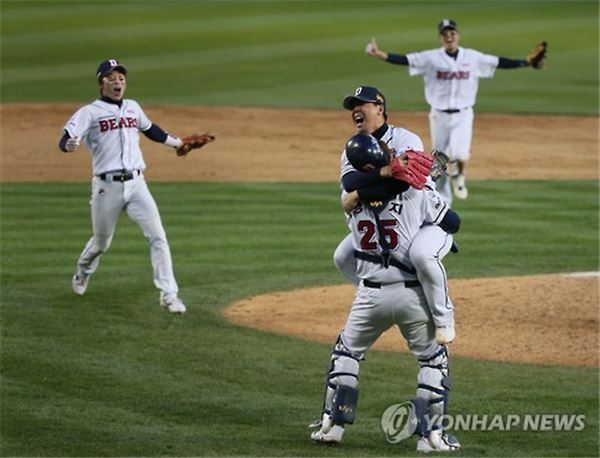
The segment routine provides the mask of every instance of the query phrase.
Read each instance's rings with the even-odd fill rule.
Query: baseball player
[[[185,155],[190,151],[214,140],[213,136],[205,134],[179,138],[164,131],[150,121],[136,100],[124,99],[127,69],[115,59],[108,59],[100,64],[96,73],[96,79],[99,86],[100,98],[78,110],[65,125],[58,147],[64,152],[75,152],[82,141],[91,153],[93,173],[91,202],[92,234],[78,259],[76,271],[72,279],[72,287],[75,294],[82,295],[86,292],[90,278],[98,267],[102,253],[107,251],[111,243],[121,211],[126,211],[128,215],[142,230],[149,243],[154,285],[160,290],[159,303],[171,313],[182,314],[187,308],[178,296],[178,286],[174,276],[170,250],[157,206],[146,184],[143,173],[146,167],[140,147],[140,131],[148,138],[176,149],[178,155]]]
[[[354,300],[344,328],[338,336],[331,355],[331,363],[327,377],[321,418],[310,425],[317,430],[311,433],[311,440],[323,443],[341,443],[346,424],[354,423],[357,408],[359,364],[367,351],[383,332],[396,324],[406,340],[410,350],[419,361],[417,396],[412,402],[414,406],[418,451],[422,452],[458,450],[460,446],[456,438],[444,432],[440,421],[432,420],[446,414],[450,383],[449,358],[447,347],[436,342],[435,329],[422,289],[410,260],[409,247],[425,220],[438,221],[449,207],[432,205],[433,200],[425,194],[436,191],[426,187],[421,190],[408,186],[404,192],[387,201],[375,204],[361,204],[350,213],[348,221],[354,250],[357,254],[357,274],[360,279]],[[375,138],[360,132],[354,138],[361,136],[371,137],[373,147],[362,148],[363,154],[355,155],[352,165],[359,170],[372,170],[388,164],[391,156],[378,147]],[[389,262],[380,262],[387,258]]]
[[[409,254],[417,275],[423,287],[436,327],[436,337],[439,343],[447,344],[453,341],[455,337],[454,307],[448,292],[447,277],[442,260],[453,247],[453,234],[457,232],[460,226],[460,220],[457,214],[449,208],[439,197],[436,192],[430,192],[425,195],[432,200],[431,204],[444,210],[442,218],[438,221],[429,221],[419,230],[411,244]],[[344,100],[343,107],[351,111],[352,120],[359,132],[367,132],[380,141],[395,156],[399,157],[410,151],[423,151],[423,143],[417,135],[405,129],[387,123],[386,102],[384,95],[377,88],[366,86],[359,86],[353,95],[347,96]],[[346,149],[341,155],[341,184],[344,191],[351,193],[357,203],[359,199],[365,202],[378,201],[390,196],[389,185],[392,171],[389,165],[375,168],[367,172],[356,170],[349,161]],[[339,244],[334,253],[334,264],[347,279],[356,286],[360,283],[356,271],[357,262],[352,242],[351,233]],[[434,181],[428,181],[428,187],[434,188]]]
[[[367,54],[393,64],[408,65],[410,76],[422,75],[424,79],[425,98],[430,107],[429,119],[432,148],[448,154],[455,169],[449,181],[444,176],[437,182],[437,188],[448,204],[452,203],[452,191],[458,199],[467,199],[468,193],[465,178],[470,154],[473,126],[473,110],[476,100],[479,78],[493,78],[496,68],[507,69],[526,67],[530,66],[536,70],[544,67],[547,46],[546,42],[541,43],[523,60],[495,56],[459,46],[460,35],[457,23],[450,19],[443,19],[438,25],[439,38],[442,44],[442,48],[410,53],[405,55],[388,53],[379,49],[374,38],[366,47]]]

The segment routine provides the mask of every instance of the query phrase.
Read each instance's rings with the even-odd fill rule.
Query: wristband
[[[183,143],[181,139],[179,137],[175,137],[169,134],[167,134],[167,138],[164,142],[165,145],[170,146],[174,148],[176,148],[180,147]]]

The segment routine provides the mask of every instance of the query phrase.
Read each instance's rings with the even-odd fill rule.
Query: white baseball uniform
[[[492,78],[499,63],[498,57],[467,48],[459,47],[455,58],[448,55],[445,49],[441,48],[406,54],[410,76],[422,75],[424,80],[425,99],[430,106],[429,120],[432,148],[446,153],[452,161],[467,161],[470,157],[473,129],[474,107],[480,78]],[[452,196],[449,180],[445,177],[441,177],[436,187],[446,202],[452,203]]]
[[[441,260],[448,254],[453,242],[453,237],[435,224],[440,221],[424,218],[422,222],[429,223],[421,228],[414,237],[409,254],[412,263],[416,268],[418,277],[421,283],[436,326],[454,325],[454,307],[448,293],[447,276]],[[380,139],[398,156],[410,149],[423,151],[423,144],[419,136],[405,129],[388,124],[388,129]],[[334,263],[340,272],[352,283],[357,287],[361,278],[357,271],[357,265],[351,233],[338,246],[334,253]],[[430,205],[441,210],[441,220],[447,211],[448,207],[438,193],[434,191],[434,184],[430,181],[425,196],[429,201]],[[341,157],[341,176],[357,170],[350,164],[344,150]]]
[[[393,326],[397,326],[407,342],[409,349],[418,359],[421,367],[417,376],[417,398],[424,403],[423,414],[437,415],[445,411],[450,387],[448,349],[437,342],[435,325],[424,291],[427,286],[417,281],[417,272],[411,258],[411,248],[425,221],[440,222],[449,209],[431,186],[421,190],[411,188],[376,207],[367,207],[363,202],[349,214],[347,221],[351,232],[337,248],[333,258],[337,268],[357,285],[354,300],[343,330],[339,334],[331,355],[331,363],[326,382],[321,420],[311,424],[320,429],[310,434],[313,440],[324,442],[340,442],[345,424],[353,422],[358,394],[359,362],[381,334]],[[422,150],[423,146],[419,137],[409,131],[388,125],[386,132],[378,131],[377,135],[398,155],[409,149]],[[425,232],[422,241],[414,247],[427,251],[420,257],[427,262],[436,257],[427,243],[430,238]],[[342,176],[355,170],[343,151],[341,163]],[[438,226],[433,225],[429,228],[443,232]],[[339,412],[349,413],[347,418]]]
[[[410,263],[409,249],[424,219],[439,221],[447,209],[444,205],[432,205],[432,201],[426,194],[435,190],[418,190],[411,188],[375,209],[360,204],[351,214],[348,220],[353,248],[357,251],[357,272],[361,279],[343,330],[339,334],[331,354],[331,362],[326,381],[321,420],[310,425],[320,429],[310,434],[313,440],[325,442],[340,442],[345,424],[353,422],[357,406],[360,364],[365,354],[382,333],[394,326],[398,326],[411,351],[419,361],[420,367],[417,377],[417,396],[421,414],[437,418],[445,413],[450,389],[449,358],[447,348],[436,341],[434,324],[422,287],[416,279],[414,268]],[[442,425],[439,422],[432,427],[440,429]],[[389,260],[389,266],[385,266],[384,259]],[[349,413],[347,418],[339,412]],[[419,434],[430,434],[424,431]]]
[[[420,190],[412,188],[388,202],[376,213],[362,204],[353,211],[348,221],[351,231],[353,247],[361,256],[357,257],[357,273],[361,281],[357,287],[355,299],[340,339],[345,347],[354,353],[363,354],[383,332],[393,325],[398,325],[413,354],[420,359],[430,357],[440,349],[435,339],[435,329],[422,288],[418,285],[416,273],[409,256],[409,249],[424,220],[440,221],[448,207],[432,205],[432,200],[425,194],[436,191],[430,189]],[[389,251],[390,265],[386,268],[379,260],[384,250]]]
[[[101,100],[97,100],[79,109],[68,121],[64,127],[70,137],[81,139],[91,153],[93,174],[91,204],[92,226],[93,234],[87,243],[77,262],[78,270],[88,276],[94,273],[98,266],[101,254],[109,249],[121,211],[125,210],[131,219],[136,222],[149,242],[154,284],[165,296],[177,296],[178,286],[174,277],[170,250],[158,209],[145,181],[143,172],[146,167],[139,144],[139,132],[147,130],[153,125],[137,102],[129,99],[123,99],[120,105]]]
[[[409,130],[387,124],[388,128],[387,129],[380,139],[382,141],[393,151],[395,155],[400,155],[411,149],[417,151],[423,151],[424,149],[423,143],[419,136]],[[348,173],[356,170],[349,161],[344,151],[341,157],[341,177]]]

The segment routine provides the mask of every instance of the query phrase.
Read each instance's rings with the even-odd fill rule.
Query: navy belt
[[[122,170],[120,171],[108,172],[97,175],[101,180],[106,181],[114,181],[123,182],[132,180],[136,176],[141,174],[141,170]]]
[[[380,289],[383,285],[381,284],[383,283],[373,282],[369,280],[362,280],[364,286],[370,288]],[[399,282],[397,283],[404,283],[405,288],[412,288],[421,286],[420,282],[417,280],[407,280],[409,281]]]
[[[460,109],[448,109],[444,110],[438,110],[448,114],[452,114],[457,113],[461,111]]]

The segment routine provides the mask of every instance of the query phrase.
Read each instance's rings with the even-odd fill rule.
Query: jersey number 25
[[[377,228],[374,222],[367,220],[362,220],[358,222],[357,228],[363,234],[360,241],[361,250],[369,251],[376,250],[378,246]],[[390,250],[394,250],[398,244],[398,235],[394,228],[397,226],[397,220],[393,219],[387,220],[379,220],[383,228],[384,234]]]

